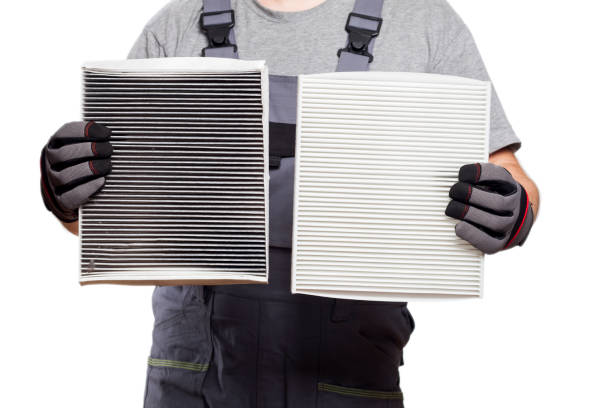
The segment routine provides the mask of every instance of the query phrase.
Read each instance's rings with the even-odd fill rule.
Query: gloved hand
[[[40,164],[41,170],[41,190],[44,202],[48,210],[63,222],[73,222],[78,220],[78,207],[88,201],[91,196],[101,189],[105,182],[105,176],[111,172],[111,162],[110,158],[113,149],[109,141],[111,130],[94,122],[72,122],[64,125],[53,135],[42,151]]]
[[[459,182],[452,186],[449,195],[453,199],[448,205],[446,211],[447,216],[460,220],[455,229],[457,236],[469,242],[486,254],[492,254],[524,243],[534,222],[534,214],[526,191],[511,175],[505,168],[490,163],[464,165],[459,172]]]

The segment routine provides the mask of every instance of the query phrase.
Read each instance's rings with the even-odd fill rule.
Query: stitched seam
[[[477,169],[476,182],[477,184],[480,180],[481,174],[481,167],[480,163],[477,163]]]
[[[96,144],[95,142],[91,144],[91,148],[92,152],[96,157],[97,155],[96,148]]]
[[[148,361],[148,365],[152,367],[160,367],[175,368],[184,369],[192,371],[203,372],[208,370],[210,364],[202,364],[186,362],[179,361],[173,360],[165,360],[161,359],[149,358]]]
[[[403,399],[403,392],[393,392],[370,390],[351,388],[322,383],[318,383],[318,390],[323,391],[335,393],[343,395],[361,397],[380,399]]]

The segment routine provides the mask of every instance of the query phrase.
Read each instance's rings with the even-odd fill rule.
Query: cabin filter
[[[268,76],[264,62],[201,58],[169,58],[90,63],[83,66],[83,119],[103,124],[112,130],[111,143],[113,147],[112,170],[102,190],[80,210],[81,267],[80,280],[81,284],[104,283],[172,285],[191,284],[267,283],[268,266],[267,202],[268,154]]]
[[[321,74],[300,76],[299,83],[292,275],[292,293],[365,300],[402,301],[418,298],[479,297],[482,291],[483,254],[454,234],[455,221],[445,216],[449,189],[457,180],[459,168],[464,164],[487,161],[491,90],[490,83],[462,78],[427,74],[366,72]]]

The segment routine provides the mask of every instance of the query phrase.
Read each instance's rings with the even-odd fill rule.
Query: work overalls
[[[297,77],[270,76],[270,212],[269,285],[195,286],[157,287],[153,299],[155,322],[144,407],[274,408],[279,407],[403,407],[403,396],[400,390],[398,369],[402,362],[402,351],[415,326],[405,303],[370,302],[331,299],[290,294],[290,282]],[[346,47],[339,51],[338,71],[366,71],[372,59],[374,39],[381,27],[382,0],[358,0],[346,24],[349,37]],[[229,0],[205,0],[201,24],[208,39],[208,47],[203,50],[203,56],[238,57],[233,30],[234,15]]]

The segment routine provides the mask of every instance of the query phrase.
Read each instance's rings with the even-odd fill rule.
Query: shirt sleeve
[[[440,20],[437,26],[441,28],[436,42],[437,46],[433,51],[433,60],[431,64],[432,72],[441,74],[458,76],[487,81],[491,81],[473,37],[466,25],[446,1],[440,2],[440,8],[435,13]],[[494,152],[506,147],[515,151],[520,148],[521,143],[508,120],[496,91],[493,86],[491,106],[490,153]]]
[[[145,28],[136,41],[128,55],[128,59],[163,58],[161,57],[166,57],[166,53],[162,45],[153,32],[146,28]]]

